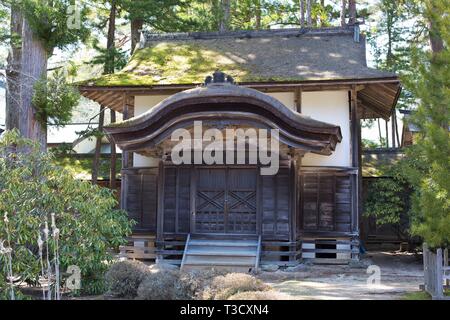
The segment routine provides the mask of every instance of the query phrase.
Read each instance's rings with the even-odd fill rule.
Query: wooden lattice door
[[[196,173],[195,211],[194,214],[193,223],[194,233],[216,233],[239,234],[256,234],[257,227],[257,210],[256,169],[240,168],[197,168]]]

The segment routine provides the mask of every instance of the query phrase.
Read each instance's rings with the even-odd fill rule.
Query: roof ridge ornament
[[[216,70],[213,74],[212,76],[208,76],[206,77],[204,82],[205,86],[207,86],[211,84],[235,84],[235,82],[233,78],[229,75],[227,75],[223,72],[219,70]]]

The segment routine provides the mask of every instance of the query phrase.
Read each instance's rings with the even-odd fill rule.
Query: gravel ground
[[[419,291],[419,285],[423,283],[423,274],[421,257],[410,253],[388,252],[368,252],[363,258],[359,267],[351,267],[347,265],[301,265],[293,272],[280,271],[272,272],[262,272],[258,277],[275,288],[280,294],[280,298],[297,299],[303,300],[308,299],[314,300],[329,299],[337,300],[400,299],[408,292]],[[380,282],[368,285],[367,280],[373,273],[368,274],[366,268],[371,265],[379,266]]]

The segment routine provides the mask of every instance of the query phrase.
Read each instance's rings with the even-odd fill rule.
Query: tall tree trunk
[[[255,14],[255,28],[256,30],[260,30],[261,28],[261,1],[259,0],[256,1]]]
[[[394,57],[392,48],[393,46],[393,36],[394,14],[395,14],[392,10],[388,9],[387,8],[385,13],[386,17],[386,32],[388,40],[387,43],[386,64],[391,71],[394,63]]]
[[[346,0],[341,0],[340,18],[342,28],[343,27],[346,26]]]
[[[100,160],[101,150],[102,136],[104,121],[104,112],[105,108],[102,106],[100,106],[99,120],[98,129],[99,136],[96,139],[96,143],[94,157],[92,171],[92,183],[97,185],[98,181],[98,177]]]
[[[428,21],[429,36],[430,44],[432,52],[434,55],[444,50],[444,45],[443,40],[438,27],[437,28],[436,23],[433,18],[433,13],[435,5],[432,0],[431,2],[430,0],[429,8],[426,8],[431,12],[427,15],[429,16]]]
[[[36,81],[46,79],[47,73],[47,65],[48,53],[42,42],[37,39],[25,18],[23,18],[22,31],[21,69],[20,78],[20,107],[17,111],[19,114],[19,130],[24,137],[29,138],[39,143],[42,151],[46,151],[47,145],[47,133],[46,124],[38,120],[37,115],[37,111],[32,102],[34,91],[34,86]]]
[[[104,68],[104,74],[109,74],[114,73],[114,68],[115,64],[113,52],[115,48],[114,39],[115,41],[115,34],[116,6],[116,1],[112,0],[108,24],[107,43],[107,49],[109,53],[107,57]],[[96,139],[96,144],[93,164],[92,173],[92,183],[97,184],[98,180],[98,175],[100,158],[101,154],[101,145],[104,121],[104,107],[100,105],[100,110],[98,130],[99,134]]]
[[[304,27],[305,25],[305,0],[299,0],[300,2],[300,23],[301,27]]]
[[[136,47],[136,46],[139,42],[140,38],[140,31],[143,27],[143,23],[144,23],[143,19],[132,19],[131,22],[131,53],[132,55],[134,51]]]
[[[110,143],[111,152],[110,153],[111,158],[110,165],[110,188],[114,190],[116,187],[116,162],[117,156],[116,151],[116,147],[115,143],[111,140]],[[110,110],[111,123],[115,123],[116,121],[116,113],[114,110]]]
[[[356,10],[356,0],[349,0],[349,6],[348,4],[349,12],[349,20],[348,24],[351,25],[355,24],[356,22],[357,11]]]
[[[16,128],[20,130],[19,115],[18,111],[21,105],[20,98],[20,84],[21,62],[21,47],[20,40],[22,33],[22,26],[23,22],[21,14],[19,10],[13,6],[11,9],[11,13],[10,32],[12,36],[11,47],[7,58],[6,79],[7,86],[6,93],[6,129],[10,130]]]
[[[307,19],[307,23],[308,27],[311,27],[312,25],[312,1],[314,0],[306,0],[307,2],[307,9],[306,13]]]
[[[111,2],[111,6],[108,25],[107,42],[107,49],[109,53],[104,69],[104,74],[109,74],[114,73],[114,71],[115,61],[113,51],[114,53],[115,46],[114,42],[115,38],[115,31],[116,9],[116,2],[117,1],[113,0]]]
[[[232,0],[221,0],[221,7],[220,5],[221,11],[219,27],[219,32],[225,32],[229,30],[230,16],[230,8],[231,4],[230,1]]]

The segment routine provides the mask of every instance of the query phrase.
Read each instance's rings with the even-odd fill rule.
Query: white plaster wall
[[[153,167],[158,166],[159,159],[153,158],[154,157],[149,157],[134,153],[133,156],[133,167]]]
[[[306,154],[302,160],[302,165],[317,166],[351,166],[350,133],[349,108],[348,101],[348,91],[320,91],[315,92],[302,92],[302,114],[307,115],[315,119],[333,124],[340,125],[342,136],[342,141],[336,145],[336,150],[329,156],[319,155],[310,153]]]
[[[140,115],[144,113],[163,100],[169,96],[166,95],[154,95],[150,96],[135,96],[135,103],[134,116],[136,116]]]
[[[269,92],[271,93],[266,93],[266,94],[275,98],[285,105],[286,106],[291,109],[296,110],[295,99],[295,97],[294,92]]]

